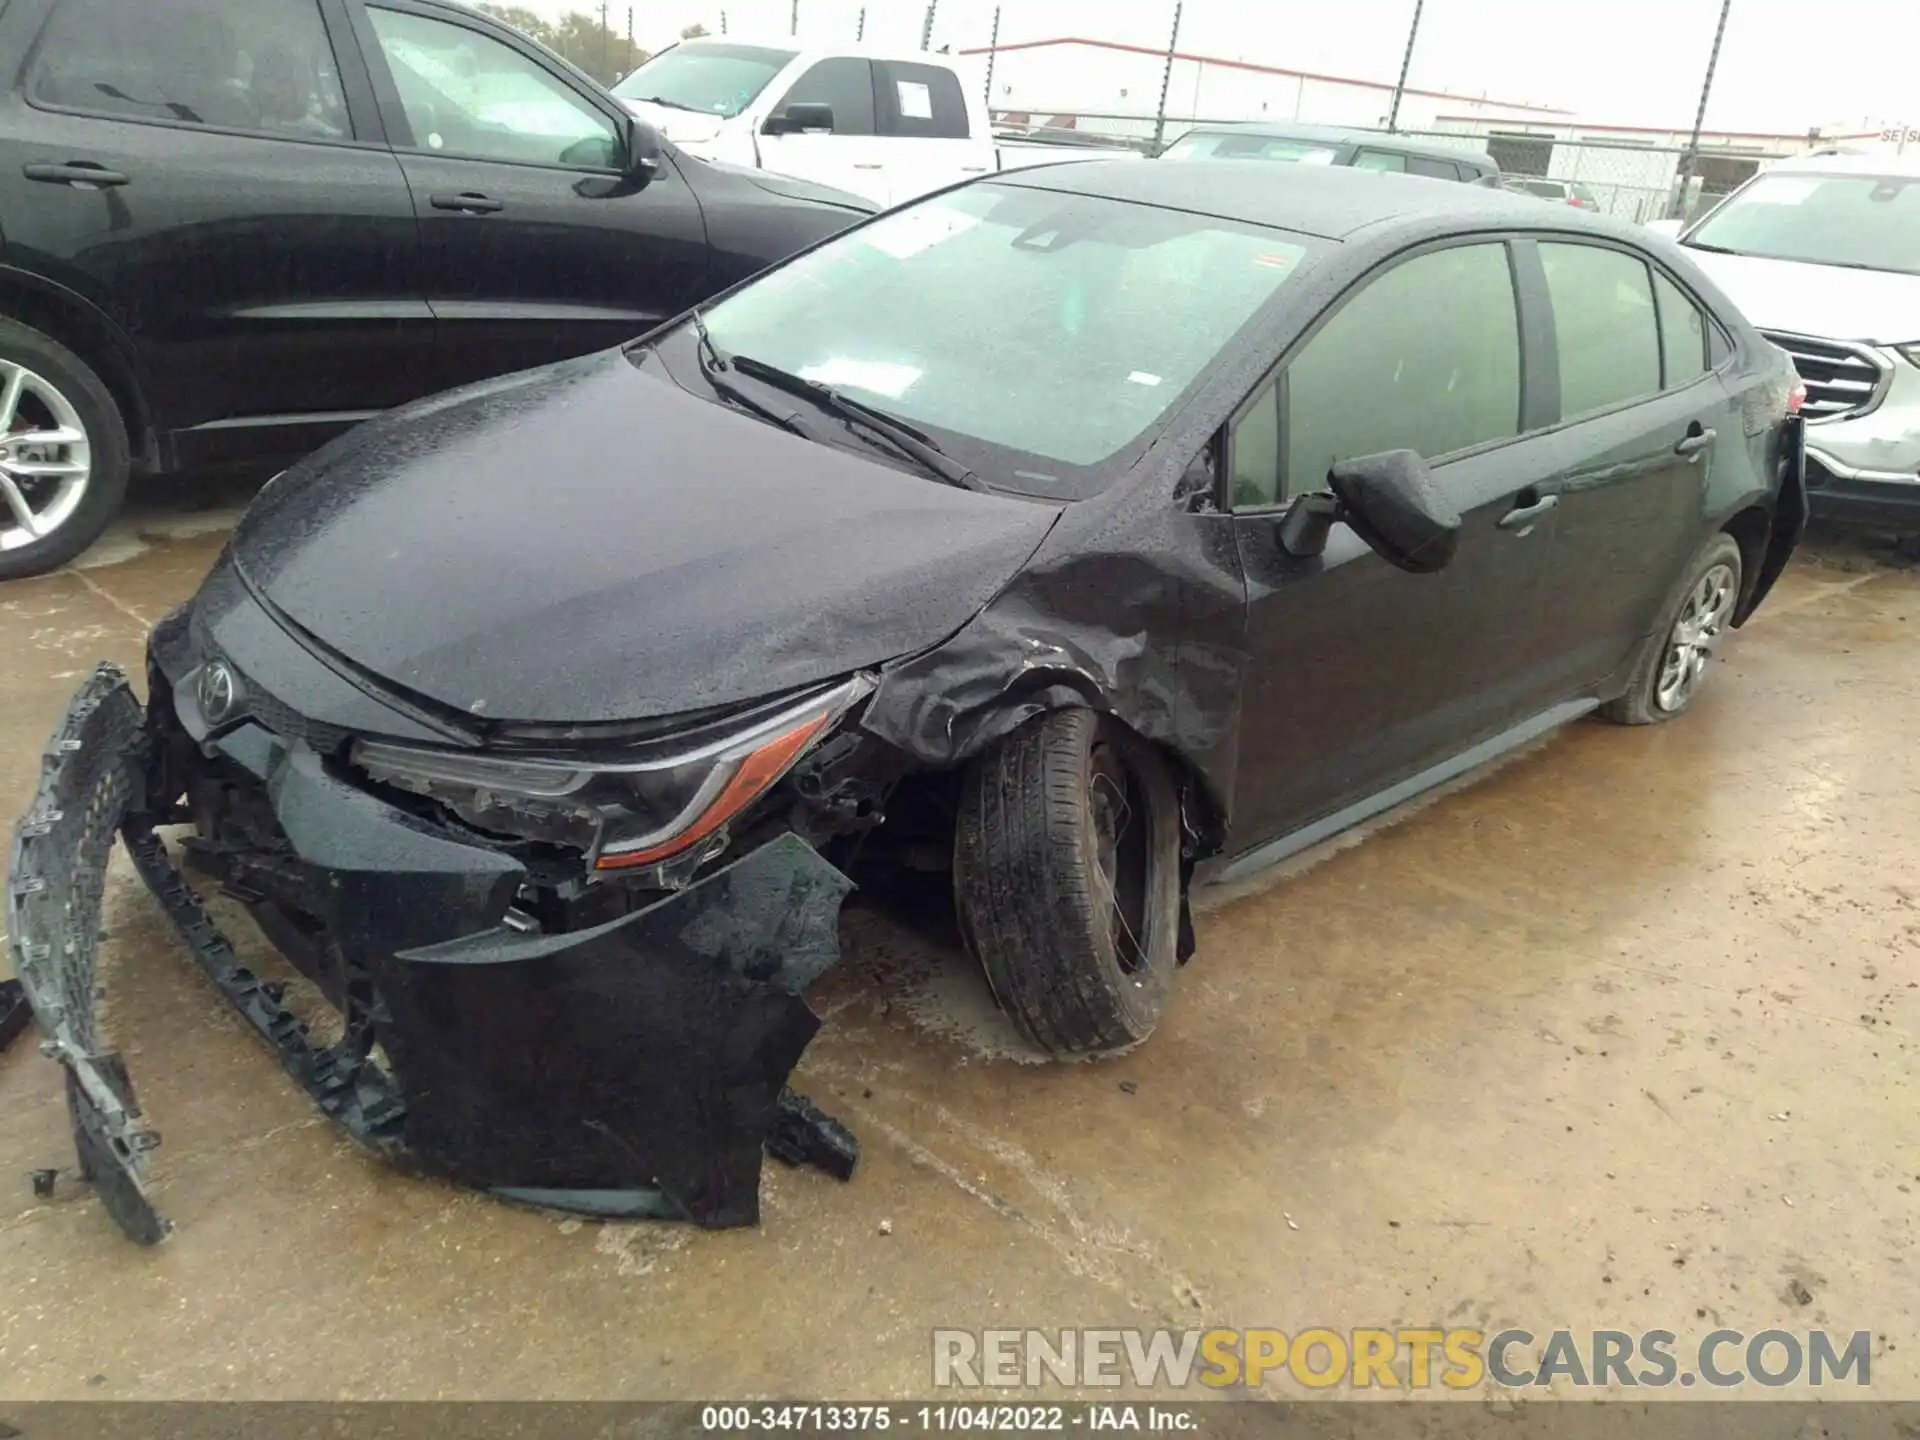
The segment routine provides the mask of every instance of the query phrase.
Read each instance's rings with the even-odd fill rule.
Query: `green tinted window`
[[[1559,359],[1562,417],[1571,417],[1608,408],[1660,390],[1660,343],[1648,266],[1628,253],[1589,245],[1544,243],[1539,248],[1553,307]]]
[[[1402,263],[1366,285],[1327,322],[1288,367],[1285,449],[1287,494],[1322,490],[1333,462],[1394,449],[1411,449],[1430,459],[1517,434],[1520,408],[1520,358],[1517,308],[1506,248],[1499,244],[1476,244],[1432,252]]]
[[[1706,322],[1698,308],[1670,280],[1656,272],[1654,279],[1658,305],[1664,362],[1664,383],[1668,389],[1683,385],[1707,372]]]

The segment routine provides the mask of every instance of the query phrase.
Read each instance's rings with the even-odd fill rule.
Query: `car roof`
[[[1243,160],[1203,160],[1176,163],[1088,160],[1007,171],[986,182],[1097,196],[1259,224],[1331,240],[1343,240],[1368,227],[1392,225],[1396,230],[1439,233],[1478,226],[1587,231],[1631,238],[1629,228],[1568,208],[1564,215],[1533,198],[1494,188],[1419,177],[1361,171],[1350,167],[1254,164]]]
[[[1920,150],[1905,155],[1889,150],[1864,149],[1819,153],[1785,158],[1768,167],[1764,174],[1846,174],[1920,177]]]
[[[1468,159],[1493,167],[1492,159],[1485,150],[1472,144],[1472,137],[1462,137],[1459,144],[1396,134],[1303,122],[1259,122],[1194,125],[1186,134],[1224,135],[1229,134],[1281,139],[1317,140],[1329,143],[1364,145],[1370,148],[1430,158],[1453,160]]]

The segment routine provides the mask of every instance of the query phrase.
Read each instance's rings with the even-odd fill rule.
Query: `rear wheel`
[[[1601,717],[1622,724],[1651,724],[1666,721],[1685,711],[1707,676],[1708,669],[1727,633],[1742,587],[1742,557],[1737,541],[1721,533],[1699,554],[1664,613],[1661,627],[1643,650],[1626,693],[1600,708]]]
[[[1177,961],[1180,891],[1178,796],[1167,767],[1155,752],[1118,722],[1085,710],[1070,710],[1033,720],[973,767],[966,781],[955,841],[956,902],[966,943],[982,964],[998,1001],[1031,1040],[1058,1055],[1085,1054],[1127,1048],[1150,1035],[1167,1003]]]
[[[93,370],[74,353],[42,333],[12,321],[0,320],[0,580],[39,573],[68,562],[96,539],[122,505],[130,460],[125,425],[111,393]]]

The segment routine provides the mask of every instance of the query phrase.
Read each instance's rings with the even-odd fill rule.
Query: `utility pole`
[[[929,50],[933,25],[937,6],[937,0],[929,0],[924,15],[921,35],[920,48],[923,52]]]
[[[1001,15],[1001,7],[996,5],[993,15],[992,26],[986,64],[985,96],[991,120],[992,92],[992,83],[994,67],[997,54],[997,46]]]
[[[799,7],[799,0],[791,0],[790,25],[790,36],[797,36],[797,31]]]
[[[627,11],[627,29],[626,33],[627,51],[622,68],[632,65],[635,51],[634,40],[634,8],[630,4]]]
[[[1722,0],[1722,6],[1710,54],[1698,108],[1687,150],[1682,158],[1674,202],[1674,218],[1684,218],[1689,187],[1698,163],[1700,138],[1715,72],[1733,0]]]
[[[727,13],[725,9],[720,10],[720,32],[723,37],[727,35],[728,31],[727,26]]]
[[[1388,133],[1393,133],[1396,129],[1403,93],[1406,85],[1422,15],[1424,0],[1415,0],[1413,16],[1398,82],[1393,93],[1387,124]]]
[[[1157,112],[1153,143],[1154,154],[1159,154],[1164,135],[1167,101],[1170,87],[1171,75],[1176,55],[1183,5],[1177,0],[1173,13],[1171,32],[1166,53],[1162,88]]]
[[[603,0],[600,9],[600,70],[603,83],[612,83],[609,51],[611,34],[609,23],[609,0]]]
[[[856,37],[856,43],[863,42],[866,17],[866,7],[862,6],[859,12]]]

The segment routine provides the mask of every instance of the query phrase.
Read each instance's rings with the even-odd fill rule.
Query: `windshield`
[[[705,313],[710,334],[722,350],[763,361],[830,386],[937,433],[938,443],[997,487],[1072,499],[1098,491],[1196,384],[1219,353],[1298,267],[1306,249],[1265,227],[1112,200],[997,184],[976,184],[889,214],[774,271]]]
[[[1169,147],[1162,158],[1168,160],[1225,159],[1241,158],[1298,163],[1333,164],[1337,157],[1339,148],[1326,143],[1302,139],[1219,133],[1188,133]]]
[[[614,95],[628,100],[656,100],[671,106],[726,117],[735,116],[748,106],[797,53],[789,50],[716,42],[697,41],[680,44],[650,59],[614,87]]]
[[[1763,176],[1728,200],[1686,238],[1689,244],[1759,257],[1920,275],[1920,177],[1843,174],[1782,174]]]

